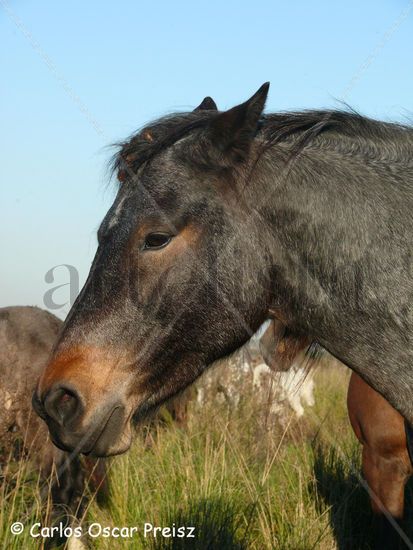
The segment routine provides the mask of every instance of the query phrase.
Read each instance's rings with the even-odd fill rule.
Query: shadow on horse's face
[[[194,381],[208,364],[234,350],[247,340],[265,318],[268,300],[268,252],[265,248],[261,229],[240,197],[239,188],[245,185],[255,149],[251,146],[268,88],[263,88],[245,104],[223,113],[210,110],[173,117],[157,123],[125,144],[120,155],[124,161],[120,189],[99,230],[99,246],[87,281],[67,319],[52,358],[42,376],[33,399],[34,408],[47,422],[54,441],[60,447],[101,456],[125,452],[131,443],[131,420],[139,418]],[[190,131],[179,133],[185,123]]]

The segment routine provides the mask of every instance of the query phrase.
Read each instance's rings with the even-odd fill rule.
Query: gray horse
[[[56,448],[49,439],[47,427],[31,409],[31,396],[40,372],[44,368],[62,325],[62,321],[48,312],[35,307],[9,307],[0,309],[0,468],[11,460],[29,459],[32,464],[40,473],[43,484],[43,492],[47,493],[49,486],[47,482],[51,475],[51,486],[52,506],[51,521],[69,521],[69,516],[81,517],[86,503],[86,481],[90,481],[90,488],[93,492],[99,489],[99,498],[103,497],[106,489],[104,462],[90,459],[84,460],[77,456],[69,458],[68,454]]]
[[[99,246],[87,282],[68,316],[53,356],[41,377],[34,399],[35,410],[47,421],[53,439],[61,447],[105,457],[128,450],[132,437],[131,423],[193,382],[211,363],[242,346],[268,316],[274,316],[295,333],[319,344],[355,371],[413,424],[413,272],[411,258],[413,238],[413,131],[411,127],[374,121],[353,113],[330,111],[263,114],[269,84],[263,85],[248,101],[220,113],[209,97],[194,112],[175,114],[152,123],[123,144],[115,162],[120,182],[118,193],[98,232]]]

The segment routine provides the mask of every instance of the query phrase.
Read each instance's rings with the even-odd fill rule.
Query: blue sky
[[[306,1],[203,2],[175,1],[66,2],[1,0],[0,5],[0,98],[1,142],[0,223],[1,267],[0,306],[19,304],[43,305],[44,292],[69,280],[65,268],[54,270],[55,283],[45,282],[46,271],[63,263],[76,266],[83,284],[96,247],[95,232],[114,195],[107,185],[106,163],[111,153],[107,145],[126,136],[147,121],[170,111],[192,109],[207,95],[212,95],[222,109],[248,98],[264,81],[271,81],[268,111],[337,106],[337,100],[343,98],[362,113],[386,120],[403,120],[413,116],[413,9],[405,15],[410,2],[398,0]],[[66,303],[69,298],[67,286],[54,294],[55,302]],[[68,305],[54,312],[64,317]]]

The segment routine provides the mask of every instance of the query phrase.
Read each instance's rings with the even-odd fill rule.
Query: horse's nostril
[[[62,426],[66,425],[80,414],[82,407],[81,401],[76,391],[61,386],[56,388],[49,392],[44,401],[44,408],[47,414],[60,425]]]

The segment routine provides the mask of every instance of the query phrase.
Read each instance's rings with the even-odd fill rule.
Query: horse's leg
[[[403,529],[404,501],[404,489],[410,473],[410,464],[405,453],[382,455],[365,445],[363,449],[363,474],[369,487],[372,510],[375,516],[374,543],[374,549],[383,549],[387,550],[407,548],[400,533],[400,529]]]
[[[64,527],[73,525],[73,518],[79,519],[84,511],[85,495],[85,473],[80,458],[76,456],[69,458],[69,454],[56,450],[55,459],[55,471],[52,472],[51,495],[51,502],[52,506],[50,522],[52,526],[57,526],[61,523]],[[61,537],[57,534],[45,542],[45,550],[66,542],[66,537]]]
[[[109,485],[107,476],[106,459],[98,459],[90,457],[84,457],[83,461],[85,473],[85,479],[93,496],[94,495],[99,506],[105,506],[107,503],[109,492]]]
[[[363,473],[371,492],[371,504],[376,520],[376,527],[374,531],[376,543],[374,548],[407,548],[402,542],[397,526],[402,527],[402,523],[404,511],[404,493],[405,485],[413,470],[408,452],[404,419],[388,402],[357,375],[353,373],[350,379],[347,402],[350,421],[355,434],[358,439],[363,446]]]

